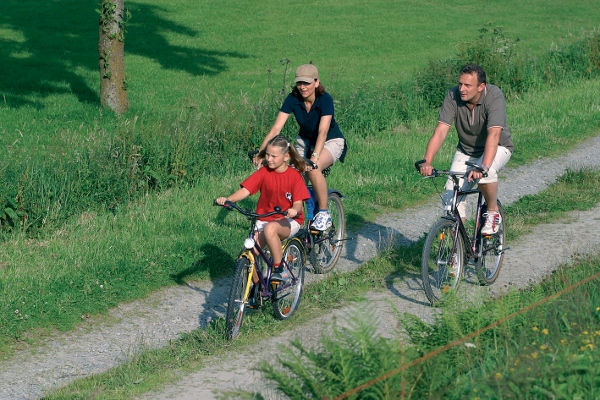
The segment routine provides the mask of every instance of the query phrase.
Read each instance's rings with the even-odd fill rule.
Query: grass
[[[82,315],[103,313],[120,302],[142,297],[158,288],[174,284],[183,276],[198,279],[213,279],[226,274],[245,226],[238,220],[218,214],[215,225],[215,211],[210,205],[214,196],[231,192],[251,170],[242,152],[263,127],[271,123],[277,99],[265,97],[256,108],[249,108],[227,96],[200,96],[177,103],[178,114],[162,121],[163,112],[117,117],[101,115],[99,110],[82,113],[66,104],[62,114],[52,114],[51,107],[45,105],[44,92],[32,92],[31,82],[19,76],[6,81],[19,87],[23,102],[16,110],[17,114],[35,104],[39,111],[29,108],[31,121],[20,125],[17,141],[1,135],[10,145],[12,159],[0,162],[4,216],[2,220],[4,242],[0,247],[0,301],[6,312],[0,315],[4,334],[0,336],[0,347],[9,352],[17,339],[35,343],[45,332],[70,330],[78,324]],[[412,163],[420,158],[436,119],[432,110],[408,120],[397,114],[398,86],[369,86],[341,97],[339,119],[345,123],[351,153],[345,166],[336,165],[329,184],[345,193],[349,226],[355,228],[382,213],[411,206],[430,197],[432,192],[413,170]],[[509,113],[517,150],[511,163],[517,165],[544,156],[556,154],[597,133],[599,79],[585,80],[566,80],[560,86],[548,87],[542,92],[528,91],[509,102]],[[21,31],[9,23],[4,32],[13,54],[46,39],[38,28]],[[160,22],[166,32],[188,35],[184,22],[176,26],[159,19],[170,7],[144,9],[148,22]],[[20,68],[33,72],[44,51],[56,51],[56,45],[48,43],[48,49],[38,48],[35,56],[24,57]],[[226,116],[263,110],[251,123]],[[449,163],[453,147],[450,139],[436,162]],[[46,66],[63,81],[68,79],[57,72],[64,64]],[[74,71],[80,71],[79,51],[70,62]],[[56,21],[45,21],[44,29],[55,32]],[[56,100],[70,97],[66,90],[50,96]],[[77,33],[85,22],[77,20],[71,28]],[[545,138],[544,154],[540,154],[539,137]],[[8,114],[5,127],[19,118]],[[40,230],[24,231],[19,227],[38,226]],[[233,239],[222,244],[217,238],[225,235]],[[41,126],[40,135],[33,135],[24,128],[36,130]],[[34,10],[30,19],[42,18]],[[178,88],[186,81],[172,81]],[[157,53],[163,63],[169,58]],[[0,112],[14,109],[12,103]],[[275,94],[275,86],[265,93]],[[16,21],[21,15],[8,15]]]
[[[132,107],[130,112],[118,117],[97,108],[97,5],[67,2],[7,2],[0,27],[4,65],[11,65],[0,85],[0,143],[9,150],[0,163],[0,216],[2,239],[0,259],[0,352],[9,355],[22,340],[33,345],[50,332],[72,330],[87,313],[99,316],[118,303],[141,297],[181,279],[212,279],[227,274],[246,224],[241,220],[218,213],[210,205],[214,196],[231,192],[250,171],[243,151],[257,144],[271,124],[281,101],[280,88],[288,87],[294,66],[311,58],[320,68],[323,81],[337,101],[336,113],[351,146],[347,164],[335,167],[329,183],[345,193],[349,225],[355,228],[386,211],[403,209],[430,197],[431,192],[413,171],[412,163],[420,157],[435,123],[436,112],[405,94],[407,79],[414,71],[434,73],[427,63],[452,56],[477,37],[480,24],[461,24],[438,15],[457,15],[478,22],[483,8],[515,43],[518,36],[524,53],[542,56],[551,50],[552,71],[572,71],[553,57],[571,53],[562,50],[597,25],[599,9],[582,1],[571,2],[568,7],[558,0],[525,4],[512,1],[494,4],[419,2],[311,2],[317,17],[305,19],[299,31],[311,31],[314,36],[297,34],[289,28],[298,25],[299,15],[272,1],[259,4],[164,1],[127,3],[134,13],[126,40],[126,63]],[[564,79],[559,85],[514,94],[509,103],[509,119],[517,148],[510,165],[519,165],[542,156],[556,155],[597,133],[599,79]],[[448,142],[437,162],[449,162],[453,145]],[[288,123],[287,135],[295,129]],[[313,37],[322,38],[315,47]]]
[[[205,329],[200,329],[184,336],[163,349],[142,352],[133,356],[130,362],[104,373],[76,381],[49,395],[48,399],[68,398],[72,396],[87,397],[93,393],[97,393],[99,399],[113,399],[131,397],[159,387],[164,383],[175,380],[180,373],[195,370],[216,357],[223,357],[264,338],[263,332],[268,331],[275,335],[303,324],[333,308],[339,308],[359,299],[369,291],[387,290],[387,280],[420,270],[421,241],[408,247],[390,248],[381,255],[353,271],[345,274],[332,273],[324,280],[306,287],[304,292],[302,305],[293,319],[283,324],[272,317],[268,309],[247,316],[244,321],[244,332],[237,341],[227,342],[224,338],[224,320],[218,320]],[[568,172],[547,190],[507,207],[507,223],[511,225],[511,242],[518,241],[519,236],[531,230],[539,223],[548,222],[544,218],[545,214],[536,204],[547,198],[558,198],[563,199],[552,219],[562,218],[569,212],[575,210],[586,210],[596,206],[587,199],[600,197],[600,171],[588,169]],[[414,342],[418,332],[444,330],[429,341],[414,344],[431,348],[444,344],[457,334],[452,328],[460,324],[462,335],[476,329],[470,325],[476,320],[483,324],[502,310],[513,310],[524,307],[532,301],[541,298],[541,291],[555,292],[582,274],[588,274],[596,268],[600,259],[583,259],[580,268],[569,268],[555,274],[563,283],[551,281],[505,297],[496,303],[486,304],[479,309],[474,308],[462,315],[452,311],[453,307],[447,308],[448,317],[431,326],[409,318],[404,321]],[[580,348],[581,335],[587,330],[588,336],[599,329],[594,321],[571,310],[572,320],[580,325],[569,337],[554,332],[559,342],[564,339]],[[530,335],[524,335],[511,343],[508,350],[515,353],[501,359],[505,366],[514,361],[525,346],[530,346],[533,341]],[[541,331],[551,325],[545,319],[549,315],[543,311],[536,311],[536,318],[528,317],[523,319],[532,330],[535,325]],[[597,300],[584,298],[577,301],[577,306],[586,309],[597,306]],[[485,367],[495,371],[482,380],[487,385],[494,381],[495,374],[502,363],[498,361],[495,365]],[[491,364],[498,350],[480,351],[487,355],[486,363]],[[426,368],[433,369],[432,376],[436,376],[447,364],[437,371],[434,366],[428,364]],[[567,352],[571,348],[560,342],[561,347],[552,347]],[[508,367],[500,372],[506,377],[510,371]],[[519,370],[512,376],[516,379],[523,371]],[[418,355],[413,350],[407,350],[408,354]],[[511,333],[504,332],[502,336],[511,337]],[[474,319],[473,315],[489,316]],[[522,329],[522,324],[510,329]],[[478,390],[484,390],[483,382]],[[517,229],[512,229],[517,220]],[[549,306],[559,311],[563,309]],[[368,380],[363,374],[361,379]],[[580,192],[585,187],[586,193]]]

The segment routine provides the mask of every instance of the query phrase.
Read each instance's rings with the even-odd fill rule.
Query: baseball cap
[[[296,69],[295,76],[295,82],[303,82],[310,83],[317,79],[318,79],[318,71],[316,67],[312,64],[305,64],[300,66]]]

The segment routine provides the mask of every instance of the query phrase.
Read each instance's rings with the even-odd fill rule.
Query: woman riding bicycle
[[[309,159],[317,165],[317,170],[307,168],[308,176],[314,188],[318,205],[320,211],[316,213],[312,227],[318,230],[327,230],[331,225],[331,217],[327,207],[328,195],[327,183],[321,171],[331,166],[338,160],[343,162],[347,148],[345,139],[334,117],[334,106],[332,97],[326,92],[319,79],[317,68],[311,64],[305,64],[297,68],[295,75],[295,86],[284,102],[274,124],[259,148],[264,149],[272,138],[280,134],[290,114],[293,113],[300,127],[296,142],[296,148],[298,153]],[[253,160],[257,167],[261,165],[262,160],[260,154]]]
[[[229,196],[216,198],[216,202],[220,205],[224,205],[226,201],[237,202],[260,191],[256,212],[260,214],[266,214],[278,207],[285,212],[285,216],[274,215],[257,221],[258,242],[261,247],[268,245],[273,259],[274,272],[271,279],[285,281],[289,279],[289,273],[280,266],[282,259],[282,241],[297,233],[304,221],[303,208],[303,201],[307,200],[310,196],[301,174],[305,167],[305,162],[286,138],[282,136],[277,136],[269,140],[259,156],[265,160],[265,166],[260,168],[240,184],[241,188]],[[258,282],[258,276],[253,276],[253,283]],[[288,167],[288,161],[296,168]]]

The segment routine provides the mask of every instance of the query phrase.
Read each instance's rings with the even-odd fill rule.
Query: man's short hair
[[[466,64],[461,70],[460,74],[477,74],[478,82],[478,83],[482,83],[486,84],[486,74],[482,67],[478,65],[474,64]]]

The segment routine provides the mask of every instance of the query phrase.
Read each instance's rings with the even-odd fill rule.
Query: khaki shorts
[[[463,190],[469,190],[473,188],[476,183],[493,183],[498,181],[498,173],[507,163],[510,159],[512,154],[506,147],[499,146],[495,157],[492,164],[489,169],[487,178],[482,178],[476,182],[467,182],[465,178],[460,178],[459,184]],[[461,151],[457,150],[454,156],[450,170],[454,172],[464,172],[466,173],[472,169],[465,164],[466,161],[480,165],[483,159],[483,156],[476,158],[465,154]],[[447,204],[452,201],[453,191],[453,181],[449,177],[445,187],[446,190],[442,197],[443,203]],[[458,210],[462,218],[467,217],[465,196],[458,198]]]
[[[290,226],[291,230],[291,232],[288,238],[292,237],[296,234],[297,234],[300,229],[300,224],[295,220],[291,218],[284,218],[287,220]],[[265,221],[257,220],[255,226],[257,232],[261,232],[264,230],[264,226],[268,223],[274,221]]]
[[[328,150],[332,154],[333,158],[333,165],[340,158],[343,152],[345,144],[345,139],[341,138],[335,138],[337,139],[332,139],[325,142],[324,148]],[[310,158],[310,155],[307,155],[306,151],[307,145],[309,145],[308,141],[301,137],[297,135],[296,140],[295,147],[299,154],[308,158]]]

